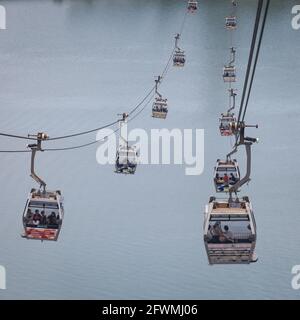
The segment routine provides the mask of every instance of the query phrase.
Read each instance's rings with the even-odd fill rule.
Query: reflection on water
[[[261,142],[253,148],[253,170],[251,183],[242,193],[249,196],[253,204],[258,230],[257,250],[259,261],[251,266],[209,266],[203,242],[202,228],[204,205],[214,192],[213,169],[216,159],[221,158],[230,150],[230,139],[219,137],[218,117],[227,105],[227,91],[222,79],[222,68],[227,59],[228,38],[224,28],[224,19],[229,7],[225,0],[202,0],[196,15],[188,17],[181,44],[187,55],[186,68],[171,70],[161,88],[169,103],[168,119],[164,122],[152,120],[150,108],[131,124],[139,128],[205,128],[205,172],[200,176],[186,177],[181,166],[140,166],[134,178],[113,174],[114,167],[97,165],[95,146],[83,150],[37,154],[37,169],[52,190],[62,190],[65,198],[65,218],[59,241],[55,243],[32,242],[21,238],[22,214],[28,193],[34,185],[29,176],[30,154],[1,154],[1,183],[0,263],[7,269],[7,290],[0,293],[0,298],[225,298],[298,298],[297,293],[290,287],[292,266],[300,263],[299,253],[296,249],[300,236],[295,230],[300,226],[300,217],[295,207],[299,206],[297,182],[299,173],[294,170],[295,160],[300,156],[299,135],[299,80],[296,72],[300,67],[298,56],[300,32],[291,29],[291,8],[295,1],[273,0],[247,116],[249,123],[258,123]],[[90,1],[71,0],[59,1],[11,1],[2,1],[8,12],[8,29],[1,33],[0,63],[1,67],[1,131],[22,134],[47,132],[50,137],[100,126],[116,119],[117,114],[132,108],[151,86],[166,62],[185,9],[185,1],[142,1],[138,0]],[[255,0],[241,0],[238,14],[240,23],[234,39],[237,44],[237,89],[240,96],[247,61],[255,11]],[[27,143],[1,137],[0,150],[25,148]],[[47,144],[56,147],[72,145],[74,140]],[[94,135],[76,140],[78,144],[96,139]],[[241,151],[237,157],[243,170],[244,156]]]

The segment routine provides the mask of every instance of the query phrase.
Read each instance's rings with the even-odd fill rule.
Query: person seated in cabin
[[[219,175],[218,173],[216,179],[217,179],[217,183],[219,184],[224,184],[224,177]]]
[[[223,179],[221,179],[219,174],[217,172],[216,177],[217,178],[215,178],[218,191],[223,192],[224,190],[224,186],[223,182],[224,183]]]
[[[220,242],[234,242],[233,234],[230,230],[229,232],[229,228],[226,224],[224,227],[224,231],[222,231],[222,233],[219,238]]]
[[[39,226],[40,222],[40,221],[37,216],[38,215],[34,215],[32,223],[33,226],[35,227]]]
[[[220,185],[218,185],[217,188],[219,192],[224,192],[224,188],[226,187],[222,184]]]
[[[52,212],[50,216],[48,218],[48,225],[56,225],[58,224],[57,221],[55,212]]]
[[[218,220],[213,226],[212,229],[212,233],[213,237],[212,241],[218,243],[220,241],[220,237],[221,237],[223,232],[222,231],[221,224]]]
[[[56,225],[56,216],[55,212],[51,212],[51,213],[48,218],[48,224],[54,225],[55,223]]]
[[[237,181],[238,180],[236,176],[232,173],[231,172],[230,177],[231,184],[235,184]]]
[[[24,220],[25,220],[26,224],[27,223],[31,220],[32,222],[33,214],[32,212],[30,208],[29,210],[28,208],[27,213]]]
[[[153,106],[155,107],[152,109],[156,112],[159,112],[161,108],[161,105],[157,103]]]
[[[214,235],[213,232],[211,225],[209,225],[208,228],[207,236],[207,240],[210,241],[212,240]]]
[[[32,209],[28,209],[26,216],[24,219],[24,221],[28,227],[33,226],[33,216],[34,216],[31,210]]]
[[[41,217],[40,224],[43,225],[47,225],[47,218],[45,214],[45,213],[44,209],[42,212],[41,210]]]
[[[228,173],[225,173],[223,178],[225,186],[228,186],[229,184],[229,178],[227,174]]]
[[[33,220],[39,220],[40,222],[41,218],[41,214],[39,213],[39,209],[38,211],[36,208],[35,213],[33,217]]]
[[[162,110],[163,112],[167,112],[168,111],[167,104],[167,99],[164,99],[164,103],[162,105]]]
[[[219,176],[218,183],[220,184],[224,184],[224,176]]]

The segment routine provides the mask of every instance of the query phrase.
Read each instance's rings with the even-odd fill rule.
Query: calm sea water
[[[249,266],[208,266],[202,239],[203,207],[213,193],[212,174],[216,158],[222,158],[230,149],[230,141],[220,138],[217,130],[218,116],[227,107],[227,92],[221,77],[221,69],[228,56],[228,36],[223,27],[224,17],[229,11],[229,1],[201,0],[197,14],[188,17],[180,45],[186,50],[188,62],[183,70],[171,70],[160,91],[169,99],[170,111],[167,121],[154,121],[147,110],[131,124],[133,128],[205,128],[205,170],[201,176],[185,176],[183,166],[140,166],[133,178],[114,175],[112,166],[99,166],[96,161],[96,145],[83,150],[38,154],[37,170],[46,180],[50,189],[61,189],[65,198],[65,219],[59,241],[55,243],[27,241],[20,237],[22,223],[21,217],[28,192],[34,185],[29,176],[30,154],[1,154],[0,249],[0,264],[7,269],[7,290],[0,290],[0,299],[109,298],[192,298],[242,299],[300,298],[300,292],[291,288],[291,267],[300,263],[299,171],[297,165],[300,154],[299,104],[300,32],[291,28],[291,7],[300,1],[273,0],[247,116],[247,122],[260,124],[259,130],[249,130],[249,135],[260,137],[260,143],[254,146],[252,181],[242,192],[252,199],[258,227],[257,263]],[[168,57],[174,34],[178,32],[185,8],[185,1],[165,0],[117,0],[15,1],[0,1],[7,8],[7,30],[0,32],[0,88],[1,132],[24,134],[44,131],[53,136],[96,127],[116,119],[117,114],[130,109],[151,87],[155,76],[160,73]],[[241,94],[257,1],[242,0],[239,7],[239,28],[234,38],[238,50],[238,89]],[[26,142],[1,137],[0,149],[25,148]],[[75,141],[62,141],[47,146],[69,146]],[[76,143],[87,142],[95,139],[95,135],[78,139]],[[242,149],[239,154],[241,164],[245,161]]]

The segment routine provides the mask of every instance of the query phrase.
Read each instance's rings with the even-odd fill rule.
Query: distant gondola
[[[158,91],[158,84],[159,84],[161,80],[161,76],[159,76],[158,79],[155,80],[155,92],[156,96],[152,106],[152,116],[153,118],[166,119],[168,112],[168,106],[167,99],[164,99],[160,93]]]
[[[173,59],[173,66],[178,67],[184,67],[185,63],[186,60],[184,51],[183,51],[179,49],[177,49],[174,54]]]
[[[138,159],[137,153],[135,149],[135,147],[129,145],[127,138],[123,132],[123,127],[127,125],[127,121],[128,115],[129,114],[123,113],[123,118],[119,122],[119,131],[120,135],[119,142],[119,146],[116,153],[115,167],[115,171],[116,173],[127,174],[134,174],[136,170],[137,166],[137,157]],[[125,130],[127,131],[126,127]]]
[[[197,11],[198,7],[198,1],[192,0],[188,0],[188,11],[192,13],[196,11]]]
[[[220,121],[219,128],[221,136],[230,136],[234,135],[234,128],[236,123],[236,119],[233,113],[224,113],[226,114],[222,114],[220,119],[218,120]]]
[[[134,148],[129,146],[128,147],[124,146],[120,146],[118,150],[116,156],[116,163],[115,165],[116,173],[130,174],[134,174],[136,170],[137,164],[137,154]]]
[[[237,160],[223,160],[223,161],[218,159],[215,167],[214,174],[214,182],[216,190],[216,192],[229,192],[229,188],[233,185],[240,180],[240,172]]]
[[[235,67],[230,65],[226,66],[224,66],[223,71],[223,78],[224,82],[235,82],[236,80],[236,74]]]
[[[231,30],[233,30],[237,28],[237,20],[235,16],[229,16],[231,17],[226,17],[225,21],[225,25],[226,29]]]

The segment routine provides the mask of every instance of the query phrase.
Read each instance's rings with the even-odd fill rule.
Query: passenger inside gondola
[[[57,227],[58,223],[57,218],[55,212],[52,212],[50,216],[48,218],[48,227],[51,228],[51,227],[53,228]]]
[[[41,213],[41,219],[40,224],[42,225],[46,225],[47,223],[47,218],[45,214],[45,213],[44,209]]]
[[[207,235],[208,239],[208,243],[248,243],[252,241],[252,235],[251,228],[249,224],[249,221],[245,220],[239,220],[233,217],[229,217],[228,219],[224,219],[224,221],[219,221],[221,220],[215,221],[211,220],[211,221],[208,227],[208,231]]]
[[[226,172],[223,177],[224,183],[227,187],[229,183],[229,178]]]
[[[224,227],[224,230],[219,238],[220,242],[234,242],[233,233],[230,231],[228,226],[226,224]]]
[[[231,172],[229,176],[226,172],[231,170],[229,169],[224,173],[220,173],[221,170],[217,170],[219,171],[216,175],[215,180],[216,178],[216,184],[218,188],[218,191],[224,191],[224,189],[229,187],[233,185],[239,180],[237,172]]]
[[[235,176],[232,172],[230,175],[229,182],[230,180],[230,184],[235,184],[238,180],[237,175]]]
[[[218,220],[212,227],[211,231],[212,235],[212,241],[215,242],[219,242],[219,240],[222,234],[221,224]]]
[[[37,227],[40,223],[39,216],[38,215],[34,215],[32,223],[34,227]]]
[[[29,227],[35,227],[49,229],[54,229],[58,228],[60,218],[59,217],[58,210],[51,208],[45,208],[45,205],[43,205],[43,210],[41,211],[40,212],[37,208],[32,214],[32,209],[29,208],[25,217],[26,226]],[[52,209],[51,211],[48,209]]]
[[[25,223],[30,224],[32,224],[33,217],[33,213],[32,213],[31,209],[28,209],[26,216],[24,218]]]

